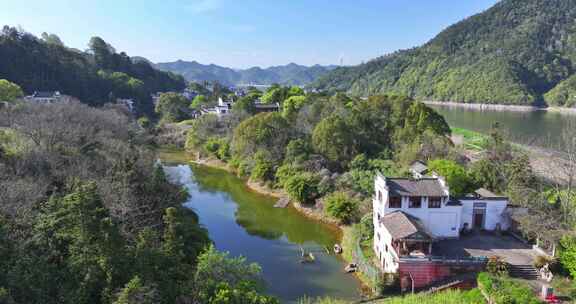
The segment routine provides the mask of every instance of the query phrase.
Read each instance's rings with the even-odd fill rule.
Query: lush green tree
[[[12,102],[15,100],[24,96],[24,94],[21,88],[17,85],[4,79],[0,79],[0,101],[3,101]]]
[[[190,108],[194,109],[198,109],[203,105],[205,105],[208,101],[205,95],[197,95],[193,100],[190,105]]]
[[[298,164],[308,160],[313,153],[313,149],[312,145],[308,139],[292,139],[288,144],[286,148],[286,152],[284,160],[285,163],[294,163]]]
[[[572,236],[564,236],[560,241],[559,255],[559,259],[562,266],[564,268],[568,271],[573,278],[576,278],[576,239]]]
[[[163,121],[168,122],[176,122],[184,120],[188,118],[188,111],[189,101],[184,97],[179,94],[175,93],[164,93],[159,96],[155,109],[155,110],[161,117]]]
[[[308,172],[296,174],[286,180],[285,185],[285,189],[290,197],[290,198],[299,202],[309,204],[314,202],[318,195],[318,185],[319,181],[316,175]]]
[[[335,115],[331,115],[323,119],[314,129],[312,136],[312,141],[315,151],[323,155],[329,160],[338,164],[343,167],[347,166],[357,152],[354,135],[351,129],[341,117]]]
[[[344,223],[349,223],[357,216],[358,208],[359,203],[344,192],[334,192],[326,197],[324,200],[325,206],[325,210],[327,214],[339,220]]]
[[[140,278],[137,276],[130,280],[118,295],[117,300],[112,304],[154,304],[160,302],[158,296],[157,291],[153,288],[145,285]]]
[[[274,164],[268,159],[267,154],[263,151],[259,151],[254,155],[255,164],[252,170],[251,175],[251,179],[255,180],[266,181],[273,181],[275,176],[274,168]]]
[[[282,113],[283,117],[287,119],[287,120],[291,120],[295,119],[298,113],[303,106],[306,102],[306,100],[307,100],[305,96],[292,96],[285,100],[282,105],[283,109]]]
[[[469,175],[464,167],[458,164],[453,161],[442,159],[434,160],[428,163],[429,170],[435,172],[440,175],[444,177],[450,188],[450,192],[451,196],[456,197],[461,197],[475,190],[475,186],[473,180]]]
[[[74,282],[76,288],[69,289],[66,299],[69,303],[90,303],[99,302],[101,298],[110,298],[115,286],[124,279],[126,273],[124,245],[116,225],[112,222],[105,208],[94,183],[75,185],[70,194],[60,198],[54,198],[49,201],[43,211],[36,228],[46,240],[47,246],[53,246],[54,251],[66,256],[66,266],[72,276],[69,282]]]
[[[195,287],[197,296],[200,302],[205,303],[223,304],[226,303],[278,303],[274,299],[264,296],[260,296],[257,294],[263,290],[264,282],[261,276],[261,268],[256,263],[248,264],[244,257],[231,258],[228,253],[219,252],[211,245],[206,251],[199,256],[198,263],[194,276]]]
[[[287,121],[278,113],[262,113],[246,119],[235,128],[231,146],[233,154],[241,158],[251,158],[257,151],[262,150],[268,151],[269,160],[276,163],[282,160],[285,150],[286,145],[290,137],[290,131]]]

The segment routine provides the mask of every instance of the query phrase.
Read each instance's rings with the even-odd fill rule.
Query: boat
[[[337,254],[341,254],[343,250],[341,246],[339,244],[335,244],[334,247],[334,253]]]
[[[344,270],[348,273],[351,273],[356,272],[358,267],[357,266],[355,263],[351,263],[347,265]]]
[[[301,264],[302,263],[311,263],[315,261],[315,256],[311,253],[307,253],[302,256]]]
[[[305,252],[305,251],[301,246],[301,263],[311,263],[315,261],[315,256],[310,252]]]

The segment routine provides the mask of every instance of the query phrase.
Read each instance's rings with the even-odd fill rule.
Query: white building
[[[26,97],[25,100],[32,102],[48,104],[58,102],[63,100],[63,95],[61,95],[59,91],[36,91],[31,95]]]
[[[215,107],[203,108],[201,109],[201,113],[204,114],[213,114],[219,117],[220,118],[229,115],[232,109],[233,103],[235,102],[231,101],[225,100],[219,96],[218,103]]]
[[[374,227],[374,249],[385,272],[397,272],[399,259],[403,257],[424,257],[432,255],[432,243],[436,240],[448,238],[459,238],[462,230],[474,229],[479,230],[507,230],[510,222],[506,211],[508,203],[508,198],[498,196],[483,188],[463,198],[451,198],[448,186],[443,178],[438,176],[417,178],[387,178],[379,174],[375,177],[375,196],[373,201]]]

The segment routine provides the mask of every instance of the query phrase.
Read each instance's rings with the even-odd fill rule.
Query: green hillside
[[[59,91],[64,94],[73,96],[90,105],[99,105],[117,98],[131,98],[135,99],[138,111],[145,113],[153,113],[153,108],[150,94],[160,91],[179,90],[185,88],[185,80],[180,76],[157,70],[144,60],[133,60],[126,54],[122,52],[118,53],[114,48],[99,37],[93,37],[88,44],[88,51],[82,51],[65,46],[58,36],[51,34],[43,34],[41,38],[13,27],[5,26],[0,33],[0,79],[6,79],[21,86],[24,91],[29,94],[35,91]]]
[[[359,66],[338,68],[315,82],[313,86],[330,91],[345,91],[357,95],[367,95],[377,93],[396,93],[409,95],[417,98],[444,101],[514,104],[536,104],[571,105],[562,97],[568,90],[574,90],[573,81],[567,80],[575,74],[576,48],[576,0],[503,0],[485,12],[468,18],[446,29],[433,39],[421,47],[401,51],[375,59]]]
[[[158,69],[175,73],[184,76],[187,80],[196,82],[211,81],[216,81],[225,85],[252,84],[269,85],[277,83],[283,85],[306,85],[311,83],[327,73],[335,67],[333,66],[323,66],[317,65],[308,67],[291,63],[287,65],[266,68],[254,67],[247,69],[233,69],[212,64],[208,65],[204,65],[194,61],[190,62],[180,60],[173,62],[155,64]]]

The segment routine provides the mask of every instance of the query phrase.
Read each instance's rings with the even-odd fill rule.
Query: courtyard
[[[497,256],[501,258],[512,265],[532,265],[534,258],[539,255],[537,251],[532,248],[532,245],[526,244],[511,236],[507,235],[499,235],[492,233],[480,232],[476,232],[469,235],[462,236],[458,239],[450,239],[438,241],[433,244],[433,256],[450,258],[467,257],[486,257]]]

